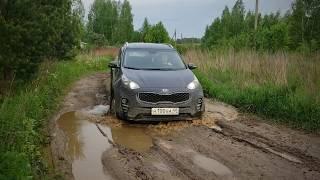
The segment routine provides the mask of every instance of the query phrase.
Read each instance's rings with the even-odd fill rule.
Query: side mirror
[[[111,61],[108,65],[108,67],[113,68],[120,68],[118,61]]]
[[[192,63],[190,63],[188,64],[187,65],[190,70],[196,69],[198,67],[194,64]]]

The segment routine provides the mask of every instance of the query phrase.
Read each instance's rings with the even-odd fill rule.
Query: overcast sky
[[[129,0],[132,6],[132,12],[134,16],[134,25],[135,29],[139,29],[141,26],[145,17],[153,24],[162,21],[169,32],[171,37],[176,28],[179,38],[182,32],[183,37],[202,37],[204,33],[206,25],[210,24],[216,17],[220,16],[225,6],[232,8],[236,0]],[[260,9],[263,14],[277,11],[286,12],[291,6],[292,0],[260,0]],[[247,10],[254,10],[255,4],[255,0],[244,0],[245,5]],[[91,5],[94,0],[82,0],[87,11],[89,10]]]

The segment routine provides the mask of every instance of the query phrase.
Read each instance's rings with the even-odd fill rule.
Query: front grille
[[[189,93],[176,93],[168,95],[164,95],[152,93],[139,93],[138,98],[142,101],[154,103],[161,102],[171,102],[175,103],[182,102],[189,100]]]

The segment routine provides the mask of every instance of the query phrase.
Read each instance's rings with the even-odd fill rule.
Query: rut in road
[[[319,159],[320,155],[320,139],[318,134],[307,134],[276,125],[270,124],[253,115],[239,113],[234,107],[216,101],[206,100],[208,111],[205,115],[203,120],[188,121],[153,124],[137,124],[121,121],[111,116],[100,116],[97,110],[108,106],[108,93],[105,89],[108,84],[108,74],[98,73],[82,79],[74,85],[70,93],[66,97],[62,109],[52,121],[52,136],[51,147],[54,163],[58,172],[62,172],[66,179],[97,179],[90,172],[104,179],[320,179]],[[63,115],[71,111],[76,113],[69,117]],[[68,152],[76,152],[81,156],[77,156]]]

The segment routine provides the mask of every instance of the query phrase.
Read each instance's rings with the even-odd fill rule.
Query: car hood
[[[148,70],[137,70],[127,69],[123,68],[122,70],[124,75],[129,79],[137,83],[142,88],[186,88],[188,84],[194,80],[194,75],[192,71],[188,69],[172,71],[168,71]]]

